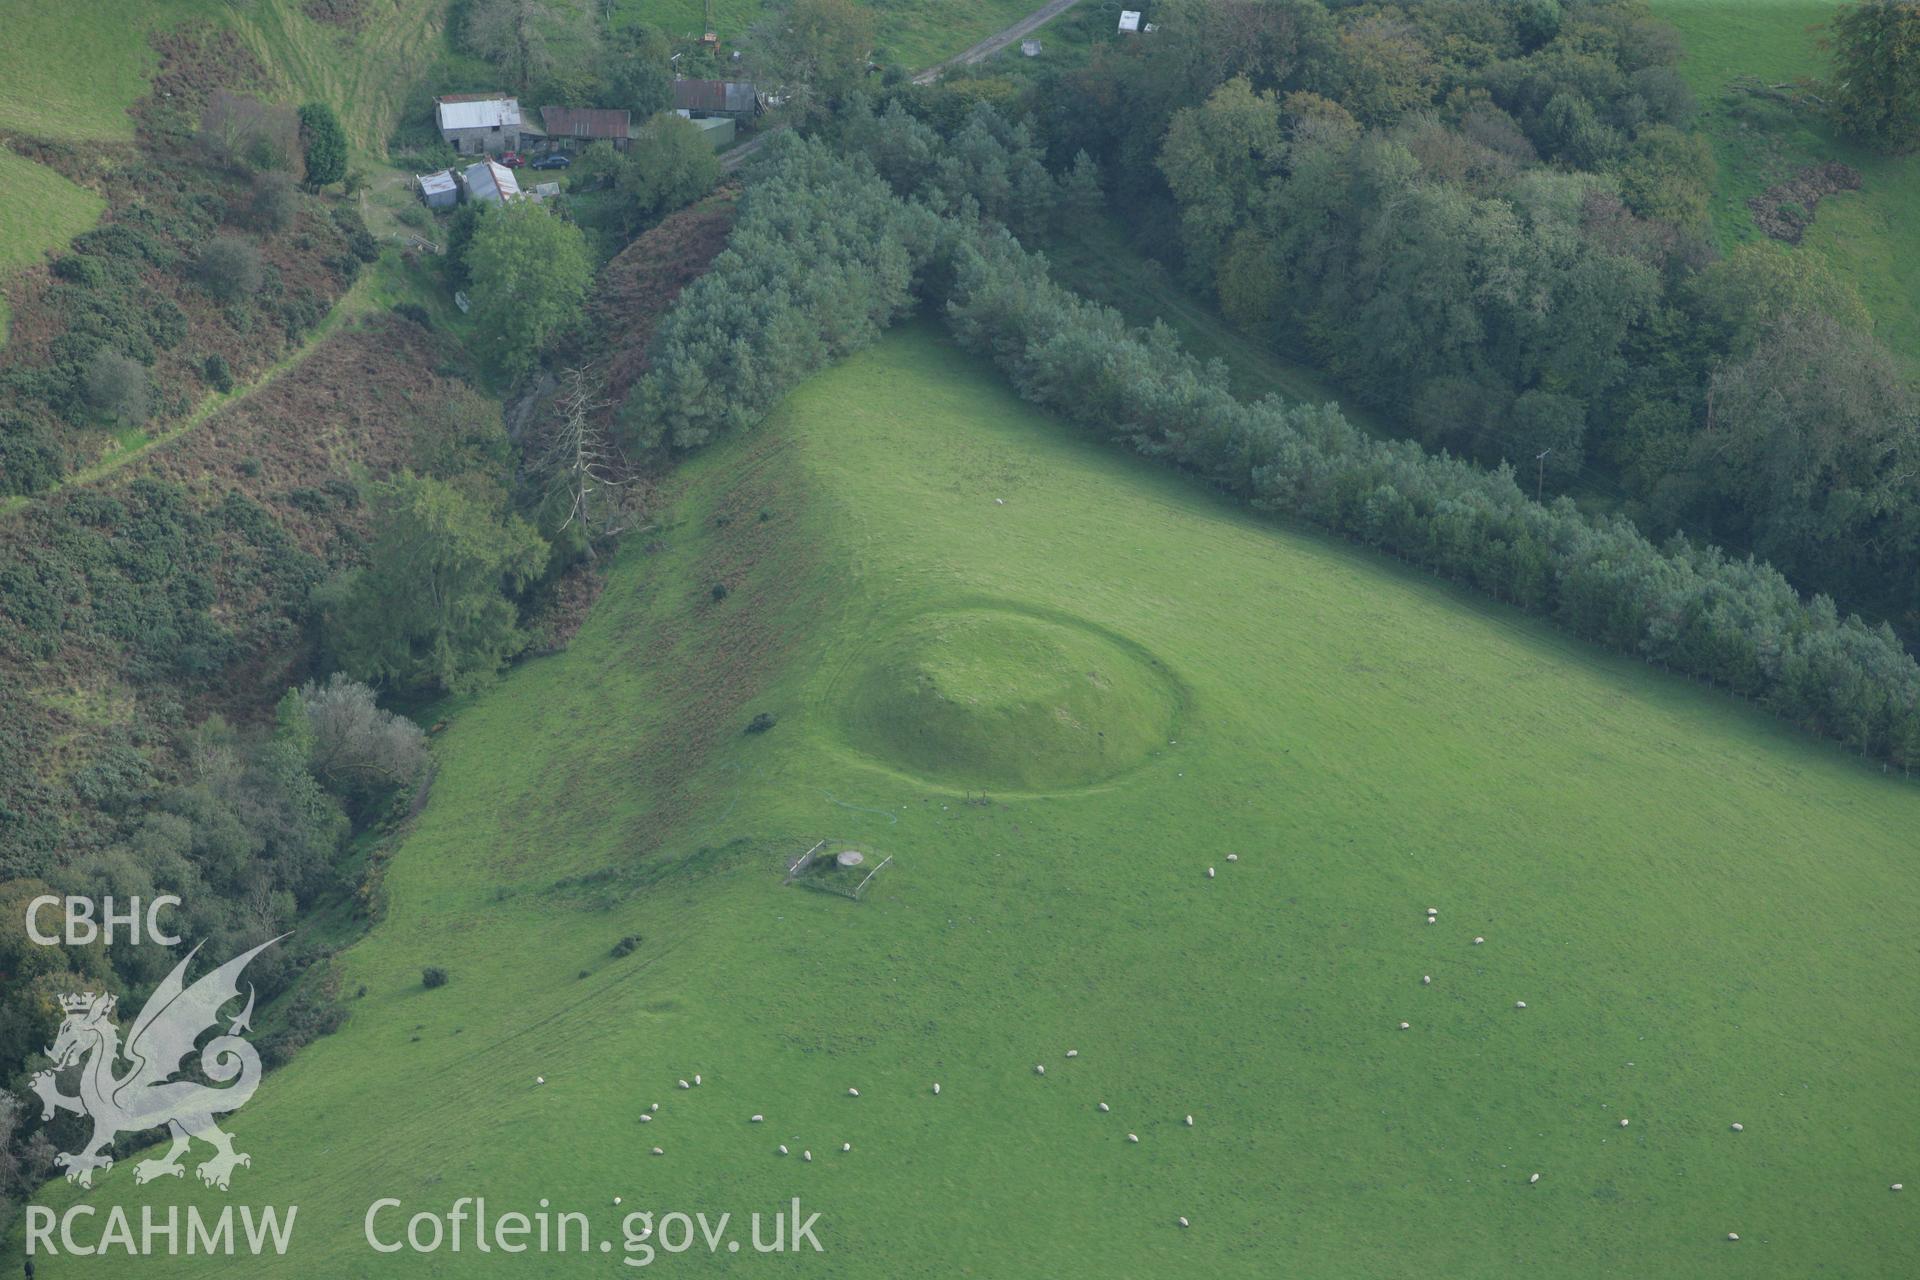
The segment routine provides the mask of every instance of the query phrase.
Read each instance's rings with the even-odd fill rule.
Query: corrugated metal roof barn
[[[443,130],[509,128],[518,128],[522,122],[521,108],[516,98],[508,97],[479,97],[472,95],[449,95],[436,100],[436,111],[439,127]]]
[[[681,79],[673,82],[673,104],[675,110],[732,114],[737,115],[752,114],[758,110],[758,100],[754,85],[749,82]]]
[[[623,109],[578,108],[546,106],[540,112],[546,133],[551,140],[565,137],[585,141],[605,140],[625,142],[630,136],[631,112]]]

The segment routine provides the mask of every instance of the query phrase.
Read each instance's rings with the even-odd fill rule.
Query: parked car
[[[565,170],[571,165],[571,159],[567,154],[554,153],[539,158],[531,162],[529,167],[536,170]]]
[[[517,152],[508,151],[501,154],[499,158],[499,163],[510,169],[521,167],[525,162]]]

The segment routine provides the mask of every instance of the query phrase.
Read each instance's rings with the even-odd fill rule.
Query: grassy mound
[[[887,643],[861,672],[846,703],[846,731],[854,745],[899,767],[958,785],[1047,791],[1099,781],[1139,763],[1172,732],[1178,697],[1170,683],[1144,660],[1092,630],[1021,614],[969,609],[920,620]]]

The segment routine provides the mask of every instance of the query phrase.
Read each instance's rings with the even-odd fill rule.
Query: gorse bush
[[[202,363],[203,376],[208,385],[218,392],[225,393],[232,391],[235,383],[230,364],[224,356],[216,352],[208,355]]]

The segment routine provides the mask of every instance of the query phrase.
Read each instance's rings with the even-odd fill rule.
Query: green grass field
[[[332,103],[360,146],[382,144],[394,111],[412,86],[406,73],[438,39],[446,0],[393,0],[373,8],[365,28],[355,34],[306,18],[299,0],[271,0],[239,7],[221,0],[120,0],[79,6],[26,6],[8,17],[7,53],[0,55],[0,130],[71,143],[132,140],[134,130],[126,109],[144,95],[157,58],[147,41],[151,33],[196,20],[230,27],[260,56],[289,102],[322,98]]]
[[[7,15],[7,36],[0,62],[0,132],[71,143],[130,141],[133,127],[125,109],[143,94],[155,59],[145,40],[153,26],[193,11],[193,0],[165,0],[152,5],[104,4],[73,7],[30,5]],[[8,194],[0,202],[0,276],[41,258],[95,224],[105,203],[53,170],[0,148],[0,180]],[[0,299],[0,345],[5,339],[7,308]]]
[[[322,99],[333,104],[358,149],[379,153],[420,68],[440,51],[445,0],[402,0],[383,6],[363,30],[352,34],[305,17],[298,0],[272,0],[239,8],[222,0],[159,0],[135,5],[122,2],[71,7],[33,5],[9,15],[0,60],[0,131],[81,146],[130,142],[134,125],[126,110],[145,94],[157,57],[147,40],[153,32],[199,20],[229,27],[258,55],[276,84],[271,95],[292,102]],[[105,203],[50,169],[0,149],[0,177],[8,195],[0,201],[0,274],[59,249],[98,220]],[[0,341],[4,341],[5,306],[0,301]]]
[[[142,1275],[612,1274],[613,1259],[375,1255],[360,1226],[376,1197],[405,1202],[380,1228],[484,1194],[491,1210],[580,1209],[606,1234],[632,1209],[745,1214],[802,1197],[828,1251],[785,1270],[815,1276],[1902,1276],[1920,1267],[1913,1195],[1920,1114],[1901,1105],[1919,1046],[1910,976],[1920,794],[1725,698],[1609,656],[1350,547],[1266,523],[1038,416],[927,328],[914,326],[800,388],[759,433],[712,450],[677,473],[660,529],[630,538],[576,643],[457,709],[431,803],[390,866],[388,918],[340,959],[352,1020],[274,1076],[231,1127],[253,1159],[228,1197],[171,1181],[137,1190],[124,1163],[92,1195],[97,1202],[299,1205],[294,1252],[276,1262],[145,1259]],[[784,861],[821,839],[896,859],[860,903],[781,884]],[[784,1265],[700,1249],[671,1266],[752,1274]],[[42,1278],[104,1270],[42,1257]],[[422,966],[446,966],[450,985],[422,990]]]
[[[97,196],[53,170],[0,148],[0,185],[8,194],[0,209],[0,275],[43,260],[45,255],[93,225],[105,205]],[[0,297],[0,346],[5,342],[8,316],[6,301]]]
[[[1835,0],[1652,0],[1655,13],[1681,31],[1687,54],[1683,67],[1704,109],[1704,126],[1713,138],[1719,174],[1713,213],[1717,235],[1725,246],[1758,236],[1746,200],[1808,164],[1836,158],[1862,171],[1863,190],[1836,194],[1822,201],[1800,248],[1824,257],[1838,274],[1859,289],[1883,341],[1910,360],[1920,362],[1920,182],[1920,157],[1886,157],[1844,141],[1819,121],[1782,114],[1772,124],[1743,127],[1724,96],[1725,86],[1739,76],[1751,76],[1771,85],[1828,75],[1829,63],[1816,44]]]
[[[954,55],[1039,8],[1043,0],[970,0],[964,5],[947,0],[864,0],[864,6],[873,13],[877,45],[889,61],[918,71]],[[647,22],[676,39],[697,38],[705,26],[705,0],[617,0],[623,22]],[[767,8],[765,0],[719,0],[715,7],[715,22],[724,47],[737,47]]]

